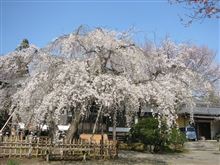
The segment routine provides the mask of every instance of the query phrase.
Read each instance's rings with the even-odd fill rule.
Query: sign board
[[[131,128],[121,127],[116,127],[116,132],[126,132],[126,133],[130,131]],[[108,131],[111,132],[113,132],[113,127],[109,127]]]
[[[70,125],[58,125],[58,129],[61,131],[67,131],[69,129]]]

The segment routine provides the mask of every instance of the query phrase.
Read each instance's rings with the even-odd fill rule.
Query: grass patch
[[[20,165],[20,163],[16,160],[11,159],[7,161],[7,165]]]

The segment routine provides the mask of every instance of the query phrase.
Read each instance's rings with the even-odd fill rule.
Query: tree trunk
[[[58,128],[57,127],[54,121],[52,120],[50,120],[49,123],[49,136],[51,139],[53,143],[56,137],[54,136],[56,136],[56,132]]]
[[[76,112],[74,115],[74,120],[72,120],[71,124],[68,130],[66,138],[66,142],[71,142],[78,129],[79,121],[80,123],[81,116],[80,112]]]
[[[49,115],[49,137],[50,137],[52,142],[54,142],[56,135],[56,133],[57,129],[58,129],[52,116],[53,116],[53,111],[51,111]]]

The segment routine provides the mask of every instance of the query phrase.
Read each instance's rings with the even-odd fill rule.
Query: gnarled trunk
[[[66,142],[71,142],[78,129],[79,121],[80,123],[81,116],[80,112],[76,112],[74,115],[74,121],[73,119],[68,130],[66,138]]]

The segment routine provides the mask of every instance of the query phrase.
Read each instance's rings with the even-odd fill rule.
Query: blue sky
[[[126,30],[134,26],[137,32],[135,40],[140,43],[146,39],[153,40],[155,34],[157,42],[168,36],[176,42],[191,42],[200,45],[206,45],[213,50],[217,52],[216,62],[220,63],[220,57],[219,48],[220,44],[219,37],[220,31],[219,20],[213,19],[206,20],[201,23],[200,22],[192,24],[190,27],[185,27],[180,23],[178,15],[183,15],[185,11],[181,6],[171,5],[165,0],[161,0],[123,1],[82,1],[77,1],[71,0],[65,1],[55,1],[49,0],[45,1],[35,0],[22,0],[1,0],[1,31],[0,42],[1,40],[0,54],[4,54],[14,50],[23,38],[28,38],[30,42],[40,47],[44,46],[53,39],[58,36],[72,32],[75,29],[82,24],[87,25],[92,28],[100,26],[116,30]]]

